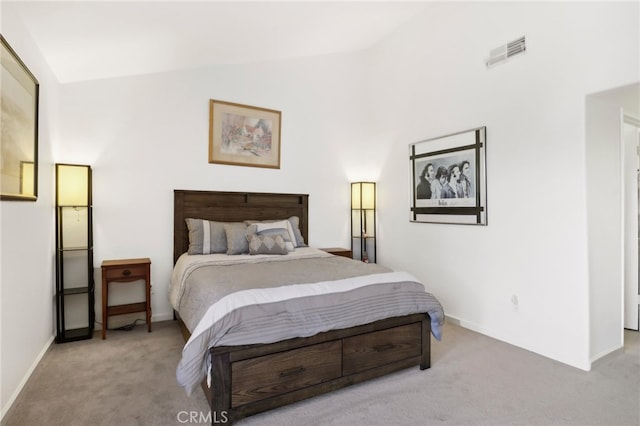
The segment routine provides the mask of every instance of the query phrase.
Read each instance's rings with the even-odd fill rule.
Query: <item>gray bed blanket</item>
[[[205,259],[191,267],[192,271],[186,276],[182,296],[174,307],[189,330],[193,331],[205,312],[212,304],[226,295],[241,290],[342,279],[392,271],[380,265],[353,261],[344,257],[336,256],[320,251],[316,253],[308,249],[296,249],[296,255],[278,256],[265,256],[261,258],[250,256],[211,256],[212,260]]]
[[[268,343],[295,337],[307,337],[328,330],[345,328],[395,316],[426,312],[430,314],[434,336],[439,339],[444,316],[440,303],[412,275],[402,272],[393,272],[379,265],[365,264],[310,249],[301,251],[295,256],[271,256],[265,259],[247,258],[247,263],[237,264],[238,259],[190,257],[188,266],[177,264],[172,279],[170,300],[193,334],[185,346],[177,371],[178,381],[190,394],[208,373],[208,350],[211,346]]]

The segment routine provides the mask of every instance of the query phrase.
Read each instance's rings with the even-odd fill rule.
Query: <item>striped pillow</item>
[[[185,218],[189,233],[189,242],[188,255],[199,255],[215,253],[227,253],[227,237],[223,226],[228,223],[211,221],[201,219]]]
[[[288,219],[256,221],[258,220],[245,220],[244,222],[247,226],[260,224],[262,226],[256,231],[263,234],[265,230],[275,228],[282,228],[286,229],[290,236],[289,240],[293,246],[293,248],[306,246],[304,239],[299,228],[299,219],[297,216],[293,216]],[[286,237],[284,241],[287,241]]]
[[[292,216],[287,220],[291,223],[294,235],[293,236],[295,239],[295,245],[298,247],[302,247],[306,246],[305,242],[299,227],[300,220],[298,216]]]

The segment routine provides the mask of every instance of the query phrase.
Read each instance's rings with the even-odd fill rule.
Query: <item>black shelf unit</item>
[[[95,308],[93,262],[92,177],[91,167],[86,165],[64,164],[56,164],[56,327],[57,331],[56,342],[63,343],[93,338],[95,319]]]
[[[351,230],[352,250],[353,258],[368,263],[376,263],[376,184],[373,182],[355,182],[351,184]]]

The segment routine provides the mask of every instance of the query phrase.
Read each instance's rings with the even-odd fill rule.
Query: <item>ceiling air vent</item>
[[[525,36],[520,37],[522,38],[517,39],[497,48],[491,50],[489,57],[486,61],[486,66],[490,67],[505,61],[515,55],[526,52]]]

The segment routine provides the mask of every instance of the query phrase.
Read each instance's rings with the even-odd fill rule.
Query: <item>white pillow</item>
[[[256,227],[256,232],[259,233],[263,231],[274,229],[282,229],[286,230],[289,234],[289,239],[294,247],[296,247],[296,241],[294,232],[291,223],[287,220],[281,220],[283,221],[271,222],[259,222],[255,223]]]

